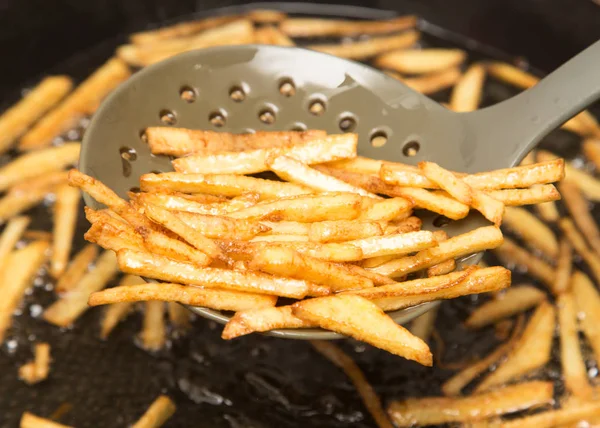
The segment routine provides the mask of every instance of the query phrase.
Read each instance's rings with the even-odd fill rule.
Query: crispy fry
[[[556,410],[550,410],[530,416],[514,419],[502,423],[499,428],[540,428],[563,427],[570,426],[566,424],[584,422],[587,418],[600,416],[600,403],[596,402],[588,402]]]
[[[593,395],[593,390],[588,379],[586,366],[582,355],[579,341],[577,319],[577,310],[573,294],[570,292],[566,292],[557,297],[557,304],[559,321],[561,360],[563,376],[567,390],[574,395],[586,399],[590,399]]]
[[[51,241],[52,235],[52,233],[47,231],[37,230],[27,230],[23,232],[22,238],[28,240],[42,240]]]
[[[252,242],[298,242],[296,241],[305,242],[309,241],[307,235],[285,235],[282,234],[278,235],[272,235],[258,236],[249,241]]]
[[[587,159],[593,163],[596,169],[600,169],[600,140],[596,138],[591,138],[583,141],[582,145],[582,149],[584,154]]]
[[[130,427],[133,428],[158,428],[164,424],[175,412],[176,408],[175,404],[169,397],[162,395],[155,400],[141,418]]]
[[[474,310],[464,324],[469,328],[481,328],[517,314],[524,312],[546,300],[546,294],[531,285],[526,285],[513,286],[504,293],[496,298],[485,303]]]
[[[255,332],[263,332],[276,329],[297,328],[305,328],[314,327],[317,325],[303,320],[293,315],[291,306],[252,308],[237,312],[229,321],[225,326],[222,333],[222,338],[228,340]]]
[[[295,303],[292,307],[293,314],[299,318],[311,322],[318,323],[320,327],[332,330],[365,342],[392,353],[428,366],[432,366],[432,355],[427,345],[420,339],[412,335],[404,328],[397,324],[375,305],[362,297],[354,295],[339,295],[305,300]]]
[[[268,9],[255,9],[249,12],[245,15],[255,23],[264,24],[274,24],[279,23],[283,21],[287,18],[287,14],[281,11]]]
[[[83,313],[88,309],[87,301],[90,294],[105,288],[108,283],[118,271],[117,261],[113,251],[105,251],[98,257],[94,269],[86,273],[76,286],[58,300],[44,310],[43,317],[47,322],[58,326],[65,327],[71,324]]]
[[[450,259],[445,261],[431,267],[427,269],[427,276],[430,277],[448,274],[456,269],[456,263],[454,259]]]
[[[132,304],[131,302],[117,302],[109,305],[104,312],[101,324],[101,329],[100,336],[102,339],[106,339],[121,320],[122,320],[131,312]],[[124,275],[117,287],[127,286],[144,283],[143,279],[137,276],[131,275]],[[98,292],[93,292],[88,299],[88,301],[93,297]]]
[[[418,231],[413,232],[367,238],[350,241],[346,243],[359,247],[362,251],[365,258],[386,255],[403,255],[426,249],[434,246],[438,243],[431,231]]]
[[[288,35],[294,37],[340,36],[348,36],[362,34],[384,34],[409,29],[415,26],[417,21],[416,17],[408,15],[388,20],[374,21],[355,21],[328,19],[304,18],[290,18],[283,21],[280,25],[281,30]]]
[[[0,236],[0,276],[5,268],[10,254],[13,250],[16,244],[23,236],[25,230],[28,226],[31,220],[29,217],[23,216],[18,216],[10,219]]]
[[[269,229],[266,233],[270,235],[296,235],[294,236],[308,235],[313,224],[320,224],[318,223],[304,223],[288,221],[275,222],[267,221],[261,221],[261,225],[262,224],[269,228]]]
[[[272,171],[285,181],[296,183],[314,190],[324,192],[348,192],[379,199],[380,197],[365,190],[347,183],[332,176],[323,173],[292,157],[288,156],[277,156],[268,158],[266,162],[268,167]]]
[[[315,242],[333,242],[348,241],[356,239],[379,236],[383,235],[383,231],[380,223],[373,221],[347,220],[339,220],[337,221],[323,221],[310,224],[308,232],[308,240]]]
[[[420,230],[422,225],[422,221],[417,217],[412,216],[393,224],[393,227],[395,227],[395,233],[406,233]]]
[[[379,428],[394,428],[383,408],[380,399],[366,379],[365,376],[353,359],[336,346],[330,342],[322,341],[311,341],[311,345],[323,356],[337,366],[342,369],[351,380],[369,412]]]
[[[239,152],[250,150],[285,147],[291,146],[326,137],[327,133],[321,130],[293,131],[273,132],[259,131],[255,133],[236,134],[224,132],[165,127],[148,127],[145,132],[152,153],[180,157],[195,153],[205,155],[226,152]]]
[[[239,259],[250,260],[253,254],[260,248],[267,246],[271,247],[276,245],[282,247],[289,247],[303,254],[323,260],[337,262],[360,261],[363,257],[361,248],[345,243],[326,243],[324,244],[312,242],[279,242],[275,243],[257,242],[221,241],[219,244],[227,254],[231,257]]]
[[[564,164],[565,176],[579,187],[581,191],[586,197],[588,199],[592,201],[600,201],[600,180],[597,179],[592,175],[582,170],[576,168],[569,162]],[[537,150],[537,156],[539,161],[546,161],[557,160],[557,156],[552,153],[542,150]]]
[[[570,286],[570,280],[572,269],[572,249],[567,239],[562,237],[559,246],[559,252],[555,276],[555,280],[553,286],[553,290],[554,294],[559,295],[564,292],[569,290]]]
[[[402,196],[400,191],[405,188],[387,184],[376,175],[350,171],[340,168],[334,168],[326,166],[326,164],[312,166],[314,168],[325,173],[333,176],[345,182],[364,189],[372,193],[386,195],[394,197]]]
[[[521,236],[528,246],[535,250],[538,250],[551,259],[555,259],[558,256],[559,248],[557,240],[551,229],[528,211],[522,208],[507,207],[505,211],[503,220],[506,226]]]
[[[21,213],[33,207],[42,201],[47,195],[51,194],[53,189],[41,188],[34,191],[25,193],[21,192],[8,192],[4,197],[0,198],[0,224]]]
[[[551,289],[553,285],[555,272],[551,265],[527,251],[508,238],[504,238],[502,245],[494,249],[494,253],[505,263],[511,263],[523,266],[527,268],[529,274],[539,280],[545,285]]]
[[[463,369],[445,382],[442,386],[443,393],[447,396],[454,396],[459,395],[462,389],[486,370],[497,362],[515,347],[523,331],[524,319],[523,314],[518,320],[517,324],[514,328],[509,339],[483,358],[477,360]]]
[[[28,412],[24,412],[21,418],[20,423],[20,428],[74,428],[69,426],[58,423],[45,418],[39,417]]]
[[[272,26],[266,26],[255,31],[256,44],[263,44],[285,46],[295,46],[295,42],[278,29]]]
[[[166,27],[132,34],[130,37],[131,42],[138,45],[153,43],[167,39],[189,36],[193,34],[198,33],[207,29],[217,27],[235,20],[240,19],[236,16],[217,16],[215,17],[205,18],[194,21],[187,21]]]
[[[561,198],[559,193],[553,185],[548,184],[546,185],[535,185],[528,189],[509,189],[485,191],[486,194],[508,206],[536,205],[534,206],[539,209],[540,214],[545,213],[541,216],[547,221],[554,221],[558,220],[558,213],[556,206],[553,202]]]
[[[466,53],[462,50],[458,49],[426,49],[418,50],[414,49],[412,50],[400,50],[379,56],[375,61],[375,65],[381,68],[394,70],[402,73],[415,74],[438,72],[449,68],[458,66],[463,63],[466,57]]]
[[[358,156],[351,159],[343,159],[322,164],[321,166],[327,169],[341,170],[363,174],[378,175],[383,163],[382,161],[364,157],[362,156]]]
[[[427,343],[433,331],[439,310],[439,306],[436,306],[416,318],[411,322],[409,330],[414,336],[418,337],[422,340]]]
[[[503,236],[499,229],[494,226],[489,226],[476,229],[461,235],[458,235],[440,243],[435,247],[420,252],[415,255],[392,260],[377,267],[372,269],[374,272],[388,276],[398,277],[430,267],[446,260],[460,257],[486,250],[498,247],[503,241]]]
[[[470,66],[458,81],[454,87],[449,102],[451,110],[458,112],[467,112],[476,110],[479,106],[482,94],[482,89],[486,74],[485,67],[481,64],[477,63]]]
[[[307,48],[344,58],[356,60],[364,60],[393,50],[411,48],[419,39],[421,34],[417,31],[411,30],[399,34],[374,38],[347,43],[337,44],[321,44],[309,45]]]
[[[355,157],[357,146],[357,134],[348,134],[331,135],[292,146],[250,150],[242,152],[226,152],[208,155],[197,155],[193,154],[182,158],[176,159],[172,162],[176,172],[212,174],[250,174],[268,171],[267,159],[274,156],[287,155],[307,164],[314,164]]]
[[[279,295],[284,297],[303,298],[307,295],[325,295],[329,293],[329,289],[303,281],[269,276],[254,272],[246,272],[229,270],[217,268],[200,268],[188,263],[175,261],[161,256],[129,250],[120,250],[118,254],[119,267],[124,272],[165,281],[195,285],[213,288],[220,288],[238,291],[255,292],[272,295]]]
[[[574,271],[572,278],[572,288],[578,311],[584,315],[578,317],[581,329],[587,338],[594,353],[596,361],[600,361],[600,295],[591,281],[588,276],[579,271]]]
[[[505,361],[485,378],[476,388],[477,392],[484,391],[496,386],[505,384],[510,380],[526,374],[536,369],[545,365],[550,359],[553,337],[556,324],[556,312],[552,304],[546,302],[541,303],[532,316],[520,339],[510,351]]]
[[[140,336],[143,348],[153,351],[159,350],[164,347],[166,340],[166,328],[164,320],[165,304],[161,301],[151,300],[145,302],[145,306],[143,326]]]
[[[412,202],[416,207],[429,210],[445,216],[452,219],[457,220],[466,217],[469,211],[469,206],[449,197],[422,189],[405,187],[406,188],[399,188],[397,192],[399,196],[401,196]]]
[[[171,238],[161,233],[148,230],[143,230],[141,233],[143,237],[144,245],[147,249],[157,254],[165,256],[175,260],[191,262],[198,266],[207,266],[211,263],[211,259],[204,253],[200,250],[180,240]]]
[[[25,292],[30,285],[36,273],[46,260],[49,243],[44,241],[38,241],[32,243],[21,249],[12,251],[7,257],[8,259],[1,274],[2,280],[0,287],[2,294],[2,299],[0,299],[0,343],[3,341],[6,330],[11,326],[11,318],[14,311],[19,304]]]
[[[56,202],[54,210],[53,248],[50,263],[50,273],[54,278],[58,278],[64,273],[68,262],[75,230],[81,195],[79,189],[71,187],[66,183],[58,187],[56,194]]]
[[[305,255],[299,253],[290,248],[272,247],[270,248],[263,248],[256,253],[250,265],[251,269],[265,272],[277,276],[283,276],[307,281],[325,286],[336,292],[345,290],[358,289],[373,287],[373,282],[367,278],[355,275],[349,269],[344,266],[321,260]]]
[[[370,207],[359,217],[362,219],[376,221],[391,221],[403,215],[409,214],[412,208],[412,203],[403,198],[390,198],[377,202]]]
[[[570,213],[575,223],[582,233],[592,248],[596,253],[600,253],[600,230],[597,225],[588,208],[588,203],[584,198],[578,187],[567,179],[559,184],[559,188],[566,206]]]
[[[560,220],[559,225],[566,238],[575,250],[583,259],[590,268],[595,278],[600,282],[600,258],[586,243],[583,237],[569,218],[564,218]]]
[[[406,427],[418,425],[432,425],[453,422],[466,422],[479,420],[541,406],[552,403],[553,394],[553,386],[551,382],[533,381],[505,387],[494,391],[461,398],[439,397],[431,397],[392,402],[387,410],[397,427]]]
[[[544,202],[540,201],[536,202],[528,202],[535,204],[534,208],[536,209],[538,215],[545,221],[550,223],[554,223],[558,221],[560,217],[557,207],[553,200],[557,200],[560,199],[560,196],[556,190],[557,196],[555,199],[545,199],[550,202]],[[539,190],[540,186],[535,186],[533,190]]]
[[[28,128],[59,102],[72,88],[72,80],[67,76],[49,76],[44,79],[17,103],[0,116],[0,154],[9,149],[15,139],[25,132]]]
[[[70,290],[79,282],[87,270],[89,265],[95,260],[98,254],[98,247],[93,244],[88,244],[75,255],[65,271],[60,277],[55,287],[55,291],[59,294]]]
[[[93,224],[91,228],[85,233],[84,238],[88,241],[96,244],[104,249],[116,252],[123,249],[145,250],[144,242],[142,238],[131,229],[125,230],[120,229],[109,223],[102,222]]]
[[[47,378],[49,372],[50,358],[50,345],[47,343],[36,343],[34,352],[35,356],[34,361],[27,363],[19,368],[19,377],[29,384],[34,384],[44,380]]]
[[[456,84],[457,81],[461,78],[462,74],[459,67],[453,67],[437,72],[425,74],[414,77],[405,77],[389,70],[386,74],[399,80],[412,89],[423,94],[431,94],[440,91]]]
[[[104,97],[130,76],[130,72],[125,63],[118,59],[112,58],[99,68],[74,90],[71,94],[21,138],[19,145],[20,150],[38,149],[49,145],[53,139],[73,126],[82,117],[95,111]]]

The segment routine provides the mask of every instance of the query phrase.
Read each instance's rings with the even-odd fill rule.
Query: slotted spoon
[[[144,173],[173,171],[169,157],[152,155],[141,134],[147,127],[169,125],[186,128],[218,130],[237,133],[265,130],[319,129],[330,133],[355,132],[359,135],[358,154],[371,158],[415,164],[422,160],[433,161],[451,170],[470,173],[514,166],[548,133],[600,97],[600,42],[596,42],[527,91],[496,105],[469,113],[455,113],[381,72],[362,64],[306,49],[261,45],[227,46],[187,52],[143,69],[135,74],[108,97],[95,114],[83,140],[79,167],[81,171],[102,181],[122,197],[139,186],[139,177]],[[330,339],[343,336],[318,329],[271,330],[270,335],[296,339]],[[445,225],[445,229],[451,237],[489,223],[475,212],[465,219]],[[405,323],[435,306],[437,302],[388,313],[397,323]],[[231,318],[220,311],[197,307],[190,307],[196,314],[223,323]],[[434,230],[435,215],[425,215],[422,229]],[[478,263],[480,254],[462,259],[463,264]],[[85,203],[94,209],[102,207],[85,194]]]

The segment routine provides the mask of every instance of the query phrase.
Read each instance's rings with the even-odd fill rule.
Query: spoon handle
[[[475,134],[477,140],[486,144],[475,144],[477,167],[483,170],[516,165],[544,136],[600,98],[600,42],[599,40],[544,78],[536,85],[512,98],[493,106],[465,115],[469,130]]]

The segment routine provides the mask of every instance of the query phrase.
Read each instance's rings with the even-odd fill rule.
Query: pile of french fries
[[[101,319],[100,336],[105,339],[142,299],[145,317],[140,337],[146,349],[161,349],[166,343],[165,313],[176,328],[189,328],[189,312],[177,302],[235,312],[223,333],[224,339],[279,328],[321,327],[331,329],[430,366],[432,359],[427,342],[435,330],[436,311],[430,311],[411,323],[410,332],[395,324],[382,312],[461,295],[488,292],[489,298],[464,321],[470,331],[493,326],[502,343],[479,361],[464,365],[441,387],[445,397],[414,398],[391,402],[386,411],[357,365],[333,343],[313,342],[315,349],[347,373],[379,427],[461,423],[465,426],[510,427],[576,426],[581,421],[599,424],[598,387],[588,378],[578,330],[587,338],[596,362],[600,362],[600,298],[596,284],[600,283],[600,233],[587,205],[600,200],[600,179],[569,162],[564,165],[566,177],[559,186],[568,216],[562,216],[556,201],[561,197],[552,183],[563,178],[563,161],[543,149],[530,154],[518,169],[470,175],[444,170],[443,166],[427,163],[414,167],[357,157],[353,135],[326,135],[320,131],[242,135],[170,128],[149,128],[146,134],[154,152],[177,157],[174,173],[144,175],[140,192],[124,202],[104,186],[70,168],[79,158],[79,143],[71,140],[69,130],[94,113],[100,102],[134,70],[188,50],[227,44],[262,43],[289,46],[297,45],[372,64],[423,94],[449,92],[447,107],[459,112],[479,109],[486,79],[494,79],[522,90],[537,84],[538,78],[511,65],[497,62],[469,62],[467,53],[459,49],[418,48],[420,36],[414,16],[381,21],[351,21],[289,17],[278,11],[258,10],[243,15],[211,17],[135,34],[114,56],[76,87],[68,76],[48,76],[0,117],[0,154],[16,148],[19,154],[0,169],[0,220],[6,224],[0,236],[0,291],[0,342],[10,333],[12,315],[40,270],[47,269],[55,280],[56,302],[44,310],[43,319],[58,326],[72,325],[91,305],[109,304]],[[454,220],[475,209],[495,224],[458,237],[423,231],[415,210],[427,209]],[[600,126],[586,110],[564,124],[562,129],[580,136],[586,161],[600,168]],[[510,272],[501,267],[456,269],[456,258],[488,249],[509,266],[526,268],[533,283],[510,285]],[[73,186],[82,188],[110,208],[85,213],[92,225],[86,236],[92,243],[73,253],[72,244],[81,196]],[[19,376],[30,385],[52,379],[50,344],[34,343],[34,359],[20,366]],[[528,379],[550,362],[556,325],[559,332],[560,355],[565,392],[549,411],[554,395],[552,382]],[[168,397],[160,397],[134,427],[159,427],[176,408]],[[54,204],[54,230],[31,230],[28,210],[42,203]],[[25,412],[21,427],[65,426]],[[250,174],[272,170],[282,181],[262,180]],[[120,270],[128,272],[110,289]],[[147,284],[141,276],[165,282]],[[331,44],[332,37],[345,38],[341,44]],[[327,43],[315,43],[317,37],[327,37]],[[520,205],[533,205],[535,214]],[[239,163],[240,152],[249,160]],[[583,263],[572,262],[577,254]]]

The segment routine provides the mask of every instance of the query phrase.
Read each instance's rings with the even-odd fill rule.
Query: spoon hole
[[[326,105],[324,101],[320,99],[316,99],[316,100],[311,101],[309,105],[309,112],[315,116],[319,116],[323,115],[326,109]]]
[[[241,102],[245,100],[246,96],[246,92],[242,86],[233,86],[230,90],[229,95],[231,99],[235,102]]]
[[[435,227],[439,228],[443,228],[448,226],[452,221],[452,220],[442,215],[438,215],[432,222]]]
[[[222,111],[215,111],[209,114],[209,122],[214,126],[219,128],[224,126],[226,122],[226,116],[224,112]]]
[[[353,116],[349,115],[344,115],[346,116],[341,117],[339,121],[339,127],[342,132],[353,132],[356,127],[356,120]]]
[[[371,145],[374,147],[381,147],[385,145],[388,141],[388,137],[386,133],[383,131],[379,130],[372,133],[370,140]]]
[[[416,156],[420,149],[420,144],[416,141],[409,141],[409,142],[405,144],[402,150],[404,155],[408,157],[412,157]]]
[[[303,123],[297,123],[290,127],[291,132],[292,131],[295,131],[300,132],[305,131],[307,130],[307,126]]]
[[[296,91],[295,85],[292,79],[286,78],[280,81],[279,87],[279,91],[283,96],[288,97],[295,95]]]
[[[180,98],[188,103],[193,103],[196,99],[197,95],[196,91],[192,88],[188,86],[185,86],[180,89]]]
[[[265,108],[259,111],[259,120],[265,124],[270,125],[274,123],[276,118],[275,113],[271,108]]]
[[[170,110],[161,110],[159,114],[159,115],[161,122],[167,125],[175,125],[177,121],[176,116],[174,112]]]

